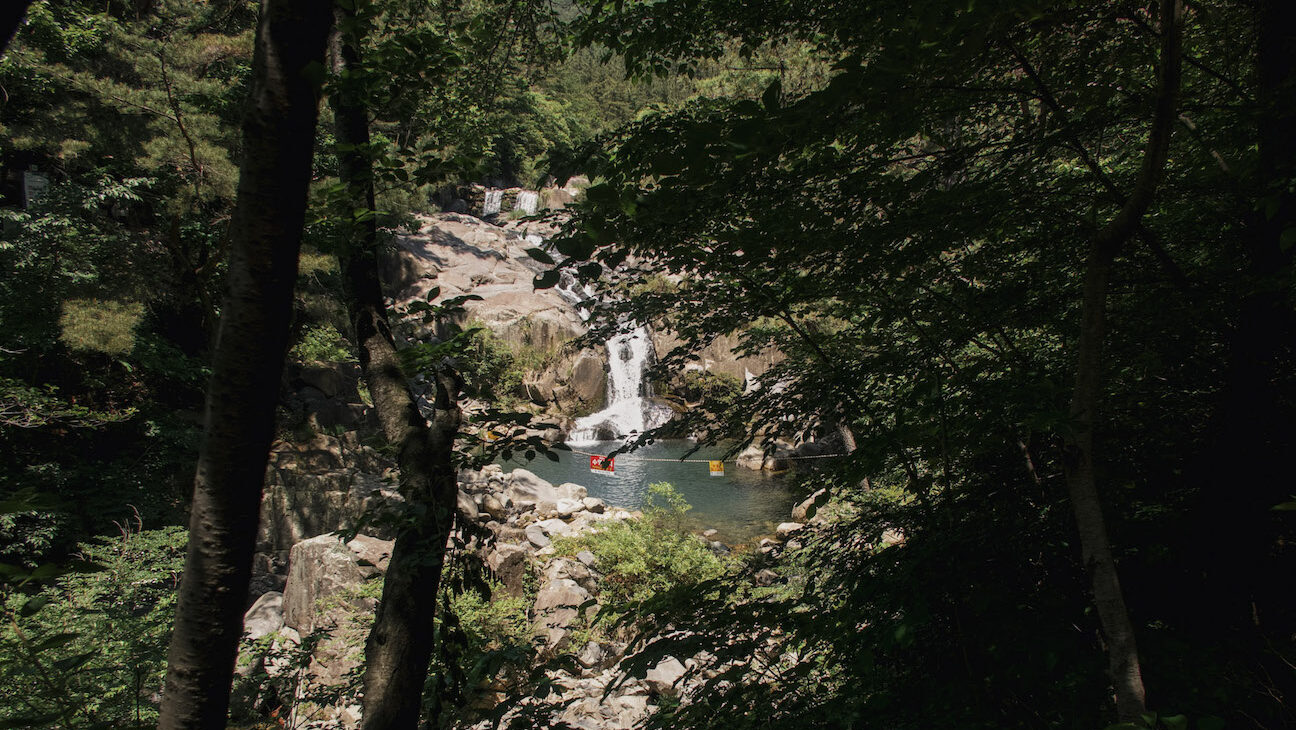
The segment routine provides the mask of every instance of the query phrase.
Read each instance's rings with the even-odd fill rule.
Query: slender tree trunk
[[[251,567],[263,479],[274,428],[310,174],[319,92],[310,69],[322,64],[331,16],[325,0],[265,0],[257,32],[251,96],[243,124],[244,153],[236,206],[230,228],[231,246],[227,290],[206,404],[206,427],[196,473],[187,556],[171,642],[159,728],[224,728]]]
[[[385,579],[382,599],[366,647],[362,728],[366,730],[415,729],[419,722],[423,690],[433,649],[433,621],[447,542],[456,511],[457,473],[451,458],[460,420],[458,375],[448,369],[436,374],[435,414],[430,426],[421,415],[400,366],[379,281],[375,222],[371,214],[350,219],[342,260],[347,302],[359,347],[361,365],[386,439],[399,448],[400,488],[410,510],[408,522],[399,530]],[[347,72],[360,66],[360,39],[353,33],[338,32],[334,35],[333,62],[340,86],[332,101],[339,145],[340,177],[348,190],[345,212],[374,210],[372,163],[368,153],[369,135],[367,110],[359,76]],[[356,28],[353,10],[338,6],[337,27]]]
[[[1146,710],[1144,686],[1133,624],[1125,604],[1103,516],[1094,467],[1094,433],[1102,384],[1102,350],[1106,332],[1106,297],[1117,254],[1136,229],[1153,198],[1167,158],[1170,134],[1176,111],[1181,69],[1182,0],[1161,0],[1161,58],[1155,111],[1142,164],[1133,192],[1115,218],[1096,234],[1087,255],[1082,301],[1081,328],[1077,349],[1076,377],[1070,409],[1073,429],[1065,440],[1065,476],[1081,542],[1082,558],[1089,577],[1102,630],[1107,642],[1110,675],[1114,685],[1117,711],[1121,721],[1133,721]]]

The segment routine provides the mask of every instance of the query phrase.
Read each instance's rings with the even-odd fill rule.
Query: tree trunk
[[[376,225],[372,215],[355,216],[353,212],[374,210],[372,163],[367,150],[369,143],[368,115],[360,76],[346,72],[360,67],[360,39],[347,32],[334,34],[333,63],[340,85],[332,100],[335,115],[341,177],[348,194],[342,209],[349,218],[341,263],[346,289],[346,298],[359,349],[361,365],[386,439],[399,448],[400,490],[409,509],[409,520],[399,530],[386,576],[382,598],[366,647],[362,728],[366,730],[415,729],[419,721],[423,689],[433,648],[433,623],[446,546],[456,511],[457,473],[452,461],[453,444],[459,428],[458,377],[448,369],[436,374],[435,414],[430,427],[421,415],[400,366],[378,275]],[[337,8],[337,27],[356,28],[353,9]]]
[[[1161,0],[1161,58],[1155,111],[1141,168],[1133,191],[1117,215],[1092,240],[1087,256],[1082,298],[1081,330],[1077,348],[1077,369],[1070,410],[1072,430],[1065,439],[1065,476],[1081,542],[1082,560],[1089,576],[1101,627],[1106,640],[1118,716],[1123,721],[1135,721],[1146,709],[1145,694],[1133,624],[1125,604],[1102,511],[1094,468],[1094,435],[1098,403],[1102,390],[1102,350],[1106,332],[1105,312],[1108,287],[1117,254],[1136,229],[1153,198],[1167,158],[1170,134],[1176,111],[1181,69],[1182,0]]]
[[[244,153],[236,206],[230,227],[231,246],[227,289],[207,397],[205,431],[196,473],[187,556],[170,648],[159,728],[223,728],[226,724],[231,679],[241,633],[265,469],[275,424],[275,412],[288,336],[299,246],[305,214],[319,93],[311,69],[322,64],[332,14],[324,0],[265,0],[257,33],[251,95],[243,124]]]
[[[1245,243],[1245,266],[1235,329],[1228,340],[1229,362],[1212,431],[1213,442],[1202,488],[1199,529],[1213,531],[1227,525],[1231,539],[1207,542],[1202,554],[1209,611],[1203,615],[1205,629],[1220,632],[1224,640],[1260,656],[1278,657],[1270,641],[1288,642],[1296,631],[1296,608],[1288,594],[1291,553],[1296,537],[1291,513],[1275,512],[1271,508],[1296,496],[1296,482],[1290,459],[1296,448],[1296,317],[1290,290],[1293,274],[1293,246],[1282,246],[1283,232],[1296,230],[1296,196],[1289,187],[1296,178],[1296,76],[1296,4],[1286,0],[1267,0],[1256,3],[1257,73],[1257,174],[1254,184],[1256,208]],[[1292,677],[1290,669],[1267,672],[1272,677]],[[1291,679],[1287,690],[1296,692],[1296,679]]]
[[[4,54],[15,35],[25,16],[26,10],[33,0],[10,0],[0,11],[0,57]]]

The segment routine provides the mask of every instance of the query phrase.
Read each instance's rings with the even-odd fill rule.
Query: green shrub
[[[351,353],[348,342],[335,327],[329,324],[321,324],[307,328],[302,334],[300,339],[290,353],[295,360],[302,363],[321,362],[353,362],[355,359]]]
[[[81,546],[82,556],[100,567],[98,571],[69,573],[34,595],[9,587],[2,588],[3,625],[0,629],[0,727],[38,727],[61,728],[103,727],[140,728],[155,726],[178,582],[184,563],[186,532],[182,527],[140,531],[124,528],[122,536],[97,539]]]
[[[729,561],[718,556],[705,544],[684,528],[683,515],[691,507],[671,485],[663,482],[650,485],[642,519],[611,522],[601,530],[574,538],[559,539],[555,544],[558,554],[571,555],[586,549],[595,555],[597,569],[605,575],[600,583],[601,599],[614,612],[632,602],[642,601],[665,592],[718,577],[730,567]]]
[[[530,603],[523,597],[515,597],[508,595],[500,584],[492,582],[489,586],[491,598],[487,598],[482,592],[472,589],[450,596],[449,609],[457,619],[461,628],[466,636],[469,652],[465,658],[470,662],[474,662],[486,653],[511,648],[524,649],[530,646],[531,638],[531,626],[526,614]]]

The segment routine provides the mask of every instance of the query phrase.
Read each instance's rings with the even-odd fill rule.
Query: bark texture
[[[265,468],[274,431],[275,411],[287,342],[299,248],[305,212],[319,97],[312,70],[321,68],[332,15],[326,0],[265,0],[257,33],[251,95],[243,123],[244,156],[235,211],[231,222],[228,282],[206,404],[206,425],[196,473],[187,556],[172,637],[159,726],[164,729],[225,727],[232,674],[241,634]]]
[[[1087,255],[1082,297],[1081,329],[1077,349],[1077,363],[1070,412],[1073,429],[1065,440],[1065,476],[1081,543],[1082,559],[1089,576],[1102,631],[1105,637],[1118,715],[1122,721],[1135,721],[1146,709],[1145,691],[1134,629],[1124,600],[1104,518],[1095,474],[1094,433],[1102,384],[1102,353],[1106,332],[1106,303],[1108,288],[1117,255],[1136,230],[1154,197],[1166,162],[1180,84],[1183,11],[1182,0],[1161,0],[1161,59],[1153,120],[1140,170],[1133,190],[1116,216],[1093,237]]]
[[[357,340],[362,368],[386,439],[398,448],[400,488],[409,508],[408,521],[399,529],[385,578],[383,594],[366,647],[362,728],[369,730],[418,728],[423,689],[433,649],[433,621],[446,547],[456,512],[457,473],[451,458],[460,420],[457,398],[460,387],[457,375],[448,368],[437,374],[433,421],[429,424],[420,413],[400,365],[379,280],[375,222],[371,216],[352,217],[341,262],[349,311]],[[335,115],[341,177],[347,191],[345,212],[374,210],[372,163],[366,151],[369,144],[368,113],[358,75],[347,71],[360,67],[359,39],[351,33],[336,32],[331,55],[339,86],[331,101]],[[358,28],[349,9],[338,7],[337,28]]]

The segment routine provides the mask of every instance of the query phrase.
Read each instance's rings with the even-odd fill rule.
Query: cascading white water
[[[503,196],[503,190],[488,189],[485,193],[482,210],[482,215],[486,216],[500,213]]]
[[[589,305],[595,294],[595,288],[589,284],[581,285],[569,271],[564,270],[560,275],[559,284],[554,288],[558,294],[577,307],[577,313],[582,321],[587,321],[591,315]]]
[[[645,327],[640,327],[632,332],[611,338],[607,343],[609,366],[606,408],[589,416],[578,419],[567,439],[569,444],[621,439],[662,425],[672,417],[670,409],[651,400],[651,387],[642,377],[653,356],[652,342]]]
[[[534,215],[538,207],[539,199],[538,192],[523,190],[518,193],[514,206],[514,210],[518,210],[523,212],[527,215]]]

